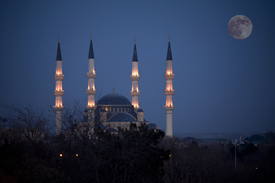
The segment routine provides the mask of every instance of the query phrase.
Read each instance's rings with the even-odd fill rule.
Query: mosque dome
[[[130,101],[125,97],[122,95],[115,93],[110,93],[112,94],[108,94],[104,96],[98,100],[97,105],[131,105]]]

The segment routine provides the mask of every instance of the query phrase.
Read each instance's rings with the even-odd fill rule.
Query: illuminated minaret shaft
[[[92,122],[94,113],[95,103],[95,96],[96,92],[95,85],[95,81],[96,75],[94,63],[94,56],[92,40],[92,35],[90,38],[90,44],[88,60],[88,71],[86,75],[88,79],[88,87],[86,91],[88,96],[88,103],[86,107],[88,111],[88,121],[91,122]]]
[[[172,56],[170,42],[170,36],[169,38],[168,49],[167,53],[166,66],[166,71],[165,75],[166,83],[166,88],[164,92],[165,92],[166,98],[166,104],[164,107],[166,111],[166,136],[173,137],[173,109],[174,111],[173,98],[174,93],[173,86],[173,82],[174,76],[172,66]]]
[[[134,49],[132,63],[132,75],[130,76],[132,83],[132,88],[131,92],[132,100],[132,105],[133,105],[136,112],[140,108],[138,98],[140,94],[140,92],[138,86],[138,82],[140,78],[140,76],[138,72],[138,62],[136,46],[136,41],[135,39],[134,45]]]
[[[62,100],[62,97],[64,93],[64,91],[62,87],[62,81],[64,77],[63,73],[62,72],[62,59],[60,45],[60,41],[58,37],[58,44],[56,60],[56,68],[55,79],[56,83],[54,92],[55,96],[55,104],[54,108],[56,112],[56,135],[58,135],[62,133],[62,112],[64,108]]]

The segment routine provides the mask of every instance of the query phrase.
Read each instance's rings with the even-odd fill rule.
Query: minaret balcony
[[[170,104],[171,105],[166,105],[164,106],[165,110],[174,110],[175,106],[174,108],[174,105]]]
[[[140,106],[138,105],[132,105],[134,106],[134,110],[137,114],[137,112],[140,108]]]
[[[140,95],[140,91],[131,91],[131,96],[139,96]]]
[[[130,77],[132,81],[139,81],[140,77],[140,75],[131,75]]]
[[[91,89],[86,89],[87,96],[88,95],[95,95],[96,93],[96,89],[90,88]]]
[[[64,110],[64,106],[53,106],[54,110],[57,111],[63,111]]]
[[[62,96],[64,94],[64,90],[54,90],[54,94],[57,96]]]
[[[90,104],[88,105],[86,105],[86,109],[89,110],[95,110],[95,105],[93,103],[92,105]]]
[[[54,75],[55,79],[56,80],[63,80],[64,76],[64,74],[56,74]]]
[[[165,95],[174,95],[175,90],[166,90],[164,91]]]
[[[91,78],[95,79],[96,77],[96,72],[95,71],[91,73],[87,72],[86,76],[88,77],[86,78]]]
[[[174,79],[174,74],[170,74],[172,73],[168,74],[165,74],[165,78],[166,80],[170,80]]]

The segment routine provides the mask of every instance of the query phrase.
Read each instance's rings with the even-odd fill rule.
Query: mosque
[[[139,99],[140,91],[138,85],[140,77],[138,70],[138,61],[136,45],[136,40],[134,43],[134,49],[132,61],[132,74],[130,78],[132,82],[131,94],[132,102],[122,95],[115,93],[115,91],[102,97],[95,103],[96,90],[95,85],[96,74],[95,69],[95,62],[93,49],[92,36],[90,39],[90,45],[88,59],[88,71],[86,74],[88,81],[88,86],[86,90],[88,98],[83,120],[77,124],[87,124],[93,129],[96,125],[100,125],[103,128],[113,133],[117,132],[118,128],[129,128],[131,123],[139,126],[142,124],[147,124],[149,129],[158,129],[157,125],[151,123],[144,118],[144,112],[139,105]],[[166,83],[166,88],[164,92],[166,96],[166,104],[164,107],[166,111],[166,136],[173,137],[172,122],[173,124],[173,109],[174,111],[173,98],[174,93],[173,86],[173,80],[174,76],[172,68],[172,56],[170,43],[170,39],[169,37],[166,65],[166,71],[165,75]],[[55,104],[54,108],[56,112],[56,135],[62,134],[62,112],[64,108],[62,97],[64,93],[62,82],[64,75],[62,72],[62,60],[60,44],[60,40],[58,38],[58,43],[56,61],[55,83],[55,88],[54,92],[55,96]]]

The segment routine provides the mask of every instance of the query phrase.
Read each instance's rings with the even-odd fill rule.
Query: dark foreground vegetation
[[[141,182],[190,183],[220,183],[275,182],[275,135],[272,131],[264,134],[264,140],[257,146],[250,142],[243,144],[233,144],[230,142],[222,144],[214,144],[202,145],[195,139],[191,140],[181,139],[170,139],[164,137],[164,132],[160,130],[149,130],[145,124],[140,127],[132,125],[129,130],[119,130],[118,134],[113,134],[99,128],[95,128],[93,135],[89,134],[82,130],[80,134],[76,128],[75,121],[70,121],[73,115],[65,115],[64,120],[68,122],[67,134],[58,136],[51,135],[50,130],[48,127],[49,121],[44,115],[31,108],[22,107],[20,108],[13,108],[11,115],[0,118],[0,182],[37,182],[41,183],[46,182],[79,182],[83,183],[88,182]],[[236,156],[236,166],[235,163],[235,154]]]

